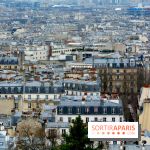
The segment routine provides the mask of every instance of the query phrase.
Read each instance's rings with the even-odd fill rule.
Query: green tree
[[[88,134],[87,126],[83,123],[83,121],[79,115],[75,120],[72,120],[72,125],[70,127],[69,132],[70,130],[69,134],[64,134],[63,136],[64,140],[64,144],[61,145],[60,149],[63,150],[93,150],[92,142],[88,138],[87,134]]]

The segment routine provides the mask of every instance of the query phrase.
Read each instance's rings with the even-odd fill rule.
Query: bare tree
[[[46,146],[45,142],[46,140],[45,135],[45,131],[42,127],[41,125],[37,120],[33,119],[26,119],[28,120],[24,120],[18,124],[17,129],[17,136],[16,147],[17,149],[26,150],[46,150]]]
[[[46,133],[46,138],[50,141],[51,145],[50,144],[51,149],[55,148],[58,144],[58,139],[60,139],[60,135],[58,134],[57,129],[49,129]]]

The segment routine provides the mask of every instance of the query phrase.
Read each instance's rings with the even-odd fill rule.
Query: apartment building
[[[36,46],[32,45],[34,46],[26,46],[24,52],[25,56],[25,60],[28,61],[35,61],[44,60],[48,60],[49,52],[49,47],[45,45],[44,46],[40,46],[34,45]]]
[[[0,57],[0,69],[16,70],[20,69],[19,59],[17,57],[13,57],[12,55],[12,57],[6,56],[4,57]]]
[[[57,122],[67,122],[71,123],[71,120],[76,118],[79,115],[81,115],[81,117],[84,123],[87,123],[93,121],[97,121],[112,122],[110,121],[116,122],[120,122],[124,121],[124,117],[123,110],[122,102],[119,100],[116,102],[109,100],[103,100],[98,96],[87,96],[86,98],[81,96],[64,96],[63,98],[62,96],[60,103],[57,107],[56,123]]]
[[[76,79],[65,79],[64,82],[64,86],[66,95],[72,95],[81,96],[88,95],[86,96],[91,95],[100,96],[100,82],[96,81],[98,82],[94,81],[88,81]]]
[[[20,83],[13,83],[5,82],[1,82],[0,85],[0,100],[1,114],[4,114],[11,115],[11,113],[16,111],[25,112],[36,110],[36,109],[41,110],[42,109],[44,104],[49,104],[53,105],[55,100],[56,102],[64,92],[64,91],[63,87],[58,85],[56,86],[52,86],[48,84],[43,84],[40,82],[28,82],[24,84]]]

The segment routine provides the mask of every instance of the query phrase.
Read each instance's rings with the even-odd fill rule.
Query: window
[[[104,116],[103,121],[104,122],[106,122],[106,118]]]
[[[120,108],[119,113],[122,114],[122,108]]]
[[[134,90],[131,86],[131,93],[134,93]]]
[[[117,141],[113,141],[113,144],[116,145],[117,145]]]
[[[130,84],[131,87],[134,86],[134,82],[132,80]]]
[[[57,88],[54,88],[54,93],[57,93]]]
[[[49,93],[49,88],[45,88],[45,92],[48,93]]]
[[[68,121],[70,124],[72,120],[71,117],[68,117]]]
[[[45,95],[45,99],[48,99],[48,95]]]
[[[54,95],[54,99],[57,99],[57,95]]]
[[[119,79],[119,75],[117,75],[117,79]]]
[[[3,142],[0,142],[0,146],[3,146]]]
[[[77,114],[80,114],[80,107],[78,107],[77,110]]]
[[[66,95],[68,95],[68,91],[66,91]]]
[[[31,108],[31,103],[28,103],[28,108]]]
[[[115,108],[112,108],[112,114],[115,114]]]
[[[120,122],[122,122],[122,117],[120,117]]]
[[[37,99],[40,99],[40,95],[37,95]]]
[[[89,113],[89,107],[86,107],[85,110],[86,113]]]
[[[110,86],[112,86],[112,82],[110,82]]]
[[[94,107],[94,113],[98,113],[98,107]]]
[[[18,103],[14,103],[15,110],[16,109],[18,108]]]
[[[113,116],[112,121],[113,122],[115,122],[115,118]]]
[[[103,114],[107,114],[107,108],[103,108]]]
[[[66,134],[66,129],[62,129],[62,134]]]
[[[89,121],[89,117],[86,117],[86,123],[90,122]]]
[[[94,121],[96,121],[97,123],[98,119],[97,116],[96,118],[95,116]]]
[[[63,122],[63,117],[60,117],[59,121],[60,119],[60,122]]]
[[[59,114],[62,114],[63,112],[63,108],[59,108],[58,111]]]
[[[28,99],[31,99],[31,95],[28,95]]]
[[[71,114],[72,112],[72,108],[70,106],[68,109],[68,113]]]

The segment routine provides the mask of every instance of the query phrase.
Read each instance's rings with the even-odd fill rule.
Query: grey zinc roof
[[[81,84],[93,85],[98,83],[95,81],[87,81],[83,80],[71,79],[66,79],[65,78],[64,83],[69,83],[67,82],[73,83],[75,83],[78,84],[76,83]]]
[[[69,128],[69,123],[67,122],[49,122],[46,127],[49,128]]]
[[[41,87],[39,86],[41,86],[41,82],[36,81],[32,81],[30,82],[26,82],[26,86],[32,86],[30,87],[35,86]]]
[[[58,105],[61,106],[90,106],[88,107],[93,106],[105,106],[103,107],[108,106],[113,106],[111,107],[116,106],[123,106],[119,103],[120,104],[116,103],[115,103],[108,101],[109,102],[101,101],[96,102],[98,101],[84,101],[86,102],[80,101],[63,101]]]
[[[128,63],[129,61],[129,59],[123,58],[125,59],[120,60],[122,59],[114,58],[95,58],[94,61],[94,63],[104,64],[111,63],[119,63],[123,62],[124,63]],[[88,58],[83,62],[87,64],[92,64],[93,62],[92,58]]]
[[[14,64],[17,64],[18,60],[18,58],[16,57],[0,57],[0,64],[9,64],[10,62],[10,65],[13,61]]]
[[[22,86],[22,84],[21,83],[13,82],[9,82],[3,81],[5,82],[0,82],[0,86],[3,87],[1,86],[6,87],[10,87],[13,86],[11,87],[18,86]]]
[[[108,106],[113,106],[111,107],[116,106],[122,106],[122,103],[120,102],[118,103],[112,102],[108,100],[101,100],[100,97],[96,96],[89,96],[88,99],[87,97],[85,101],[82,101],[82,97],[80,96],[71,96],[73,97],[69,96],[65,96],[67,97],[62,97],[62,100],[61,98],[59,106],[105,106],[103,107]]]

